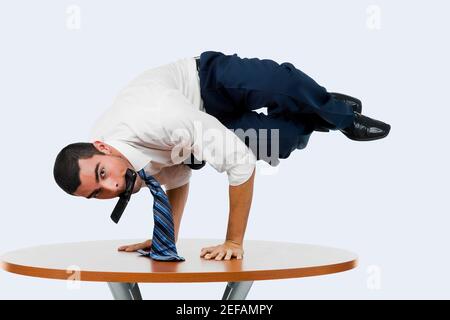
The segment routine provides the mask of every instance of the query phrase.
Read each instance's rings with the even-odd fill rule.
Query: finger
[[[215,258],[215,260],[223,260],[221,259],[225,256],[226,252],[222,252],[224,251],[220,252],[219,252]]]
[[[137,244],[136,244],[128,246],[129,247],[124,250],[127,252],[131,252],[135,251],[139,249],[143,249],[147,246],[146,245],[145,243],[139,243]]]
[[[123,251],[127,249],[129,247],[134,245],[132,244],[128,245],[124,245],[119,247],[118,249],[119,251]]]
[[[202,256],[209,252],[212,252],[214,249],[214,247],[206,247],[208,248],[203,248],[201,251],[200,257],[201,256]]]
[[[232,256],[233,252],[231,249],[228,249],[225,257],[225,260],[230,260]]]
[[[146,249],[151,248],[152,242],[152,240],[147,240],[147,241],[140,243],[125,245],[119,247],[118,250],[121,251],[125,251],[129,252],[131,251],[135,251],[139,249]]]
[[[243,255],[243,253],[238,253],[237,255],[237,259],[240,259],[238,260],[242,259]]]
[[[127,252],[131,252],[137,250],[137,244],[133,245],[131,245],[126,248],[125,251]]]
[[[208,253],[203,257],[206,259],[210,259],[215,257],[216,256],[215,251],[213,251]]]
[[[211,254],[210,252],[210,258],[214,258],[222,251],[220,250],[216,250],[218,249],[214,250]]]

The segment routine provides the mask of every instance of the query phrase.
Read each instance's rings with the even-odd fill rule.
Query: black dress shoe
[[[362,113],[362,103],[359,99],[340,93],[330,92],[331,96],[336,99],[344,102],[351,107],[354,112]],[[325,132],[329,132],[329,129],[324,126],[318,125],[316,125],[314,129],[316,131]]]
[[[338,100],[343,101],[348,105],[349,105],[352,107],[353,111],[357,112],[361,114],[362,112],[362,102],[358,99],[341,93],[337,93],[331,92],[330,93],[334,98]]]
[[[350,139],[358,141],[368,141],[375,140],[383,138],[387,136],[390,130],[391,126],[388,124],[381,121],[377,120],[371,118],[360,114],[355,111],[355,118],[352,124],[349,127],[339,130]]]

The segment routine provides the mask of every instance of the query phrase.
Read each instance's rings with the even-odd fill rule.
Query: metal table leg
[[[108,285],[111,292],[115,300],[142,300],[142,297],[137,283],[132,283],[108,282]]]
[[[253,281],[243,281],[241,282],[228,282],[225,291],[223,295],[222,300],[245,300],[246,297],[253,283]]]
[[[125,283],[109,282],[108,285],[113,296],[114,300],[143,300],[137,283]],[[222,300],[245,300],[252,285],[254,281],[244,281],[240,282],[228,282],[225,291],[223,295]]]

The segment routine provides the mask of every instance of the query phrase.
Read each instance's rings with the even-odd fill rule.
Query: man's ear
[[[101,141],[96,140],[96,141],[93,142],[94,147],[99,151],[105,154],[105,155],[109,155],[113,152],[112,151],[109,145]]]

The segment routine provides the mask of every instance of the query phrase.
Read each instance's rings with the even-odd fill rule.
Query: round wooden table
[[[224,241],[217,239],[179,239],[177,243],[178,253],[187,260],[180,262],[167,262],[155,261],[136,252],[120,252],[116,249],[121,245],[141,242],[145,239],[112,240],[43,245],[9,252],[0,258],[2,268],[9,272],[28,276],[53,279],[107,282],[115,299],[141,299],[138,282],[228,282],[222,300],[245,299],[254,280],[283,279],[323,275],[346,271],[357,266],[357,256],[353,253],[340,249],[315,245],[280,242],[249,240],[244,241],[244,257],[240,260],[234,259],[226,261],[207,260],[200,257],[200,248],[216,245]]]

